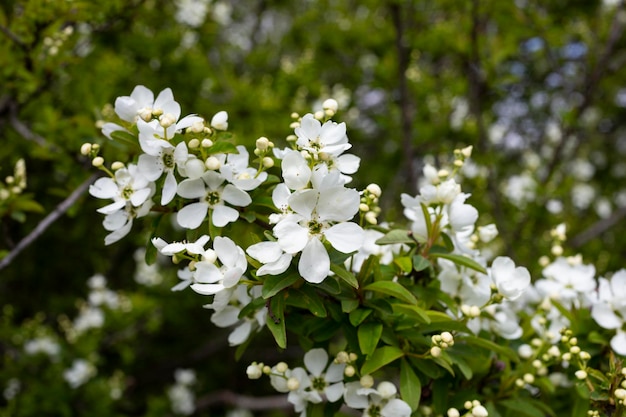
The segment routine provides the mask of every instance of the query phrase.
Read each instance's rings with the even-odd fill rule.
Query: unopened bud
[[[576,378],[580,380],[584,380],[586,379],[588,375],[586,371],[582,370],[579,370],[575,372],[575,374]]]
[[[314,114],[314,118],[318,120],[323,120],[325,115],[326,114],[322,111],[316,111]]]
[[[265,137],[261,137],[256,140],[256,148],[262,151],[268,149],[269,145],[269,140]]]
[[[270,157],[264,157],[262,160],[262,164],[264,168],[270,168],[274,166],[274,160]]]
[[[366,221],[370,224],[376,225],[377,223],[376,213],[372,211],[368,211],[365,215],[364,217]]]
[[[208,148],[212,146],[213,146],[213,141],[210,139],[206,138],[202,140],[201,145],[204,148]]]
[[[97,157],[95,157],[92,161],[92,165],[95,167],[99,167],[103,166],[104,162],[104,158],[103,158],[99,156]]]
[[[338,108],[338,102],[335,100],[331,98],[326,100],[322,103],[323,110],[330,110],[334,113],[337,112]]]
[[[193,149],[195,149],[199,147],[200,146],[200,142],[198,139],[194,138],[190,140],[189,140],[188,144],[188,148]]]
[[[290,391],[294,391],[298,389],[300,387],[300,383],[299,380],[294,377],[290,377],[287,382],[287,387]]]
[[[351,377],[355,375],[356,371],[354,367],[355,366],[349,365],[345,367],[344,371],[344,375],[347,377]]]
[[[85,143],[81,146],[80,151],[80,153],[85,156],[89,154],[92,150],[92,144],[90,143]]]
[[[278,362],[280,363],[276,364],[276,371],[280,373],[285,373],[288,369],[288,365],[284,362]]]
[[[116,161],[112,163],[111,168],[111,169],[115,171],[121,169],[125,167],[124,163],[120,161]]]
[[[379,197],[382,195],[382,191],[379,185],[372,183],[367,186],[366,189],[369,193],[377,197]]]
[[[368,374],[369,375],[365,375],[360,378],[360,383],[363,388],[371,388],[374,384],[374,380],[372,376]]]
[[[207,169],[214,171],[220,168],[221,166],[219,159],[214,156],[210,156],[205,162],[205,165]]]

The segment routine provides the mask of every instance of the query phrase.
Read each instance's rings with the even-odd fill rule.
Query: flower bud
[[[288,365],[284,362],[279,362],[275,367],[277,372],[282,373],[284,374],[288,369]]]
[[[460,412],[455,408],[451,408],[447,410],[447,417],[460,417]]]
[[[259,379],[262,375],[262,369],[257,363],[253,363],[247,367],[246,372],[249,379]]]
[[[586,379],[588,375],[586,371],[582,370],[579,370],[575,372],[575,374],[576,378],[580,380],[584,380]]]
[[[334,113],[336,113],[338,109],[338,102],[335,100],[331,98],[326,100],[322,103],[323,110],[330,110]]]
[[[389,399],[395,396],[397,392],[397,389],[393,383],[387,381],[383,381],[378,384],[377,389],[378,393],[385,399]]]
[[[270,157],[264,157],[262,160],[262,164],[264,168],[270,168],[274,166],[274,160]]]
[[[104,158],[103,158],[99,156],[97,157],[95,157],[92,161],[92,165],[95,167],[99,167],[103,166],[104,162]]]
[[[454,341],[454,339],[451,333],[446,331],[445,331],[441,333],[441,340],[446,343],[449,344],[453,343]]]
[[[299,380],[294,377],[290,377],[287,382],[287,387],[290,391],[294,391],[298,389],[300,387],[300,383]]]
[[[470,158],[472,153],[473,146],[470,145],[462,149],[461,150],[462,155],[466,158]]]
[[[200,146],[200,142],[198,139],[194,138],[190,140],[189,140],[188,144],[188,148],[193,149],[195,149],[199,147]]]
[[[370,224],[376,225],[377,223],[376,213],[372,211],[368,211],[364,216],[366,221]]]
[[[214,129],[221,130],[227,130],[228,128],[228,115],[226,111],[221,111],[217,113],[216,113],[213,117],[210,124]]]
[[[432,348],[431,346],[430,353],[431,355],[436,358],[440,356],[441,356],[442,350],[441,348],[437,346],[433,346]]]
[[[476,417],[487,417],[488,415],[488,413],[484,406],[480,405],[479,405],[472,408],[471,413]]]
[[[363,375],[360,379],[360,383],[363,388],[371,388],[374,384],[374,380],[372,376],[368,374],[369,375]]]
[[[269,146],[269,140],[265,137],[261,137],[256,140],[256,148],[262,151],[267,150]]]
[[[525,383],[530,384],[534,383],[535,379],[534,375],[530,374],[531,373],[527,373],[523,375],[523,379]]]
[[[326,114],[322,111],[316,111],[314,114],[314,118],[318,120],[323,120],[325,115]]]
[[[376,197],[380,197],[382,193],[380,186],[374,183],[367,185],[366,189],[368,192]]]
[[[344,371],[344,375],[347,377],[351,377],[355,375],[356,371],[354,367],[355,366],[349,365],[345,367]]]
[[[170,113],[162,114],[159,118],[159,123],[163,128],[167,128],[175,124],[176,122],[176,117]]]
[[[206,138],[202,140],[201,145],[204,148],[208,148],[212,146],[213,146],[213,141],[210,139]]]
[[[80,153],[85,156],[89,154],[92,150],[92,144],[90,143],[85,143],[81,146],[80,151]]]
[[[219,159],[214,156],[210,156],[205,162],[205,165],[207,169],[214,171],[220,168],[221,166]]]
[[[212,249],[208,249],[203,253],[202,257],[203,261],[210,263],[215,263],[217,259],[217,255],[215,251]]]
[[[125,167],[124,163],[120,161],[116,161],[112,163],[111,168],[111,169],[115,171],[121,169]]]

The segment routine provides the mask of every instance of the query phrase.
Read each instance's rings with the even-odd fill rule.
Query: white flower
[[[255,168],[249,167],[249,154],[244,146],[237,146],[238,154],[229,154],[225,163],[221,165],[220,172],[225,179],[241,190],[248,191],[255,189],[267,178],[267,172],[262,172],[257,174],[257,170]]]
[[[599,278],[598,293],[598,301],[593,304],[591,313],[594,320],[602,327],[606,329],[617,329],[617,333],[611,340],[611,346],[615,352],[622,355],[626,355],[626,332],[621,330],[626,320],[626,269],[622,269],[614,274],[610,280],[603,278]]]
[[[211,120],[210,124],[214,129],[221,130],[227,130],[228,128],[228,115],[226,111],[220,111],[214,115]]]
[[[311,178],[312,171],[304,157],[299,152],[291,151],[285,154],[281,162],[282,174],[284,180],[284,184],[291,190],[300,190],[306,188]]]
[[[256,273],[257,276],[270,275],[278,275],[286,271],[290,265],[293,258],[292,254],[285,253],[277,242],[262,242],[249,246],[245,251],[253,258],[264,264],[264,265],[259,268]]]
[[[327,251],[322,242],[323,237],[337,250],[344,253],[348,253],[358,250],[362,245],[364,233],[362,228],[355,223],[347,221],[357,213],[360,198],[357,191],[338,185],[339,173],[331,173],[324,177],[315,189],[307,189],[298,191],[292,194],[289,199],[289,205],[294,213],[286,215],[280,222],[275,225],[273,231],[280,247],[285,253],[294,254],[301,252],[298,268],[300,275],[306,280],[313,283],[322,282],[330,273],[330,259]]]
[[[215,294],[227,288],[232,288],[237,284],[247,268],[247,261],[243,249],[236,245],[230,238],[217,236],[214,240],[213,249],[222,266],[218,266],[213,259],[207,259],[197,262],[193,274],[193,278],[195,283],[191,285],[192,289],[202,295],[210,295]]]
[[[498,290],[498,292],[506,298],[513,300],[518,298],[530,284],[531,279],[528,270],[524,267],[516,267],[514,262],[509,257],[497,257],[493,262],[490,271],[491,275]]]
[[[236,326],[229,336],[228,341],[231,346],[236,346],[245,342],[253,331],[259,331],[265,326],[267,314],[267,309],[263,308],[259,309],[251,316],[239,318],[240,311],[254,300],[253,299],[260,298],[262,290],[260,286],[256,286],[251,289],[251,294],[248,293],[248,287],[245,285],[239,285],[232,291],[223,291],[215,295],[214,303],[204,307],[208,308],[212,308],[216,310],[211,317],[211,321],[217,326],[222,328],[227,327]],[[222,297],[227,298],[226,303],[219,299]]]
[[[395,398],[397,391],[396,387],[392,383],[385,381],[381,382],[376,389],[368,388],[364,388],[359,381],[353,381],[345,384],[344,400],[347,406],[354,409],[364,409],[363,417],[372,417],[376,416],[389,417],[409,417],[411,414],[411,408],[407,403],[399,399]]]
[[[105,199],[112,199],[114,202],[97,210],[99,212],[105,214],[110,214],[122,209],[125,207],[127,202],[131,203],[133,207],[138,207],[145,203],[148,198],[150,198],[154,191],[154,185],[140,173],[136,165],[130,163],[127,168],[122,168],[116,171],[114,178],[106,177],[100,178],[93,183],[89,188],[89,193],[96,198]]]
[[[329,120],[323,124],[315,118],[313,114],[307,114],[301,118],[300,126],[295,129],[297,139],[296,144],[302,149],[304,149],[314,155],[324,154],[338,156],[351,147],[346,136],[346,128],[345,123],[338,124]],[[320,159],[324,159],[323,155]]]
[[[490,225],[482,226],[478,227],[478,234],[479,238],[483,243],[487,243],[491,241],[498,235],[498,231],[496,225],[494,224],[488,224]]]
[[[222,186],[225,180],[221,175],[213,171],[207,171],[202,177],[195,179],[186,179],[179,184],[177,192],[182,198],[199,199],[198,202],[187,205],[180,210],[177,215],[177,221],[179,225],[185,228],[192,229],[199,227],[206,217],[209,209],[213,212],[211,219],[214,225],[218,227],[222,227],[231,222],[235,221],[239,216],[239,212],[235,209],[227,206],[223,203],[226,202],[232,205],[242,207],[249,205],[252,201],[249,195],[245,192],[231,184]]]
[[[541,296],[548,297],[557,300],[567,308],[573,305],[579,307],[586,307],[591,305],[591,296],[596,287],[595,272],[595,267],[592,265],[576,264],[570,264],[566,258],[560,257],[544,268],[543,273],[545,279],[541,279],[535,282],[535,287]]]
[[[166,141],[161,141],[158,147],[148,148],[152,154],[146,153],[139,156],[138,163],[138,167],[141,173],[150,181],[156,181],[164,172],[166,175],[162,190],[161,205],[165,205],[172,201],[176,194],[177,186],[177,182],[174,171],[177,166],[185,166],[189,158],[189,154],[185,142],[181,142],[175,147]]]
[[[207,235],[203,235],[193,242],[175,242],[168,244],[160,238],[153,238],[152,241],[153,245],[164,255],[169,256],[179,253],[186,252],[193,255],[202,255],[205,251],[204,247],[211,238]]]

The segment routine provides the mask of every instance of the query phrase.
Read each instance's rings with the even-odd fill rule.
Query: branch
[[[626,216],[626,207],[623,207],[613,213],[610,217],[601,220],[595,223],[585,230],[577,235],[569,241],[570,246],[577,249],[589,241],[597,237],[614,226]]]
[[[0,25],[0,31],[17,44],[24,48],[25,44],[25,43],[15,34],[8,28],[2,25]]]
[[[10,106],[10,119],[11,125],[15,130],[19,134],[26,139],[34,142],[40,146],[48,149],[52,151],[59,151],[60,149],[56,146],[47,141],[44,137],[34,132],[23,122],[18,118],[17,113],[17,107],[14,102]]]
[[[414,156],[415,152],[412,141],[412,106],[406,74],[408,69],[411,50],[406,44],[405,33],[405,26],[402,17],[407,14],[402,10],[399,3],[393,2],[389,5],[396,34],[395,41],[395,45],[398,58],[398,79],[399,99],[401,118],[401,125],[402,141],[405,169],[398,171],[406,178],[408,189],[415,191],[417,187],[417,181]]]
[[[67,211],[87,189],[90,184],[98,177],[102,174],[96,173],[87,179],[38,224],[35,228],[14,247],[9,254],[0,260],[0,271],[6,267],[25,249],[44,233],[46,229]]]
[[[287,400],[287,395],[278,395],[262,397],[254,397],[245,395],[241,395],[227,390],[223,390],[211,393],[197,399],[196,404],[196,409],[201,410],[208,408],[215,405],[226,405],[253,411],[266,410],[290,410],[293,406]]]

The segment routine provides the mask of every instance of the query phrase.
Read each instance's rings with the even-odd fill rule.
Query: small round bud
[[[377,223],[376,213],[372,211],[368,211],[364,216],[366,221],[370,224],[376,225]]]
[[[458,409],[454,408],[451,408],[447,410],[447,417],[460,417],[460,413]]]
[[[570,353],[577,355],[581,350],[579,346],[572,346],[570,349]]]
[[[356,361],[358,359],[358,355],[356,353],[352,352],[350,353],[349,354],[349,361],[352,362]]]
[[[442,334],[441,332],[441,340],[445,343],[450,344],[454,342],[454,339],[451,333],[446,331],[445,330]]]
[[[214,171],[220,168],[221,167],[221,163],[218,158],[215,157],[215,156],[211,156],[205,161],[205,165],[207,169]]]
[[[159,123],[163,128],[167,128],[175,124],[176,122],[176,117],[169,113],[168,113],[161,115],[159,118]]]
[[[267,150],[269,146],[269,140],[265,137],[260,137],[260,138],[256,140],[256,148],[262,151]]]
[[[463,166],[464,164],[465,163],[461,160],[455,160],[453,164],[454,164],[455,167],[459,168]]]
[[[523,375],[523,379],[525,383],[530,384],[534,383],[535,379],[534,375],[530,374],[531,373],[527,373]]]
[[[479,405],[472,408],[471,413],[472,413],[474,417],[486,417],[488,416],[488,412],[483,405]]]
[[[365,388],[369,388],[373,387],[374,383],[374,380],[372,376],[368,374],[369,375],[364,375],[360,378],[360,382],[361,386]]]
[[[290,391],[294,391],[298,389],[300,387],[300,383],[299,380],[294,377],[290,377],[287,382],[287,387]]]
[[[125,167],[124,163],[120,161],[116,161],[112,163],[111,168],[111,169],[115,171],[121,169]]]
[[[626,400],[626,390],[621,388],[619,388],[614,391],[614,394],[616,398],[622,400]]]
[[[369,210],[369,206],[367,204],[363,203],[362,202],[359,206],[359,211],[366,212],[370,211]]]
[[[378,184],[372,183],[367,186],[366,189],[369,193],[377,197],[380,197],[382,194],[382,190]]]
[[[325,113],[322,111],[316,111],[314,114],[314,118],[318,120],[323,120],[325,116]]]
[[[378,384],[377,389],[378,393],[385,399],[387,399],[391,398],[396,395],[397,391],[397,390],[396,386],[392,383],[387,381],[383,381]]]
[[[292,112],[290,116],[293,119],[299,119],[300,117],[298,113],[296,112]]]
[[[561,359],[565,361],[571,361],[571,354],[568,352],[567,352],[562,355]]]
[[[331,98],[326,100],[322,103],[323,110],[330,110],[334,113],[337,112],[338,108],[338,102],[335,100]]]
[[[215,263],[217,259],[217,255],[215,251],[212,249],[208,249],[203,253],[202,257],[203,261],[210,263]]]
[[[462,149],[461,150],[462,155],[466,158],[470,158],[472,153],[473,148],[474,147],[470,145]]]
[[[286,138],[287,142],[293,142],[297,141],[297,136],[295,135],[288,135]]]
[[[543,365],[541,361],[537,359],[535,359],[532,363],[532,365],[533,367],[538,369],[542,367]]]
[[[465,401],[464,404],[464,408],[469,410],[469,408],[470,410],[473,406],[471,401]]]
[[[273,159],[270,157],[264,157],[262,160],[262,164],[264,168],[269,168],[273,167],[275,163]]]
[[[563,254],[563,250],[562,246],[558,245],[554,245],[551,249],[551,253],[555,256],[560,256]]]
[[[355,375],[356,371],[354,367],[355,366],[349,365],[345,367],[344,371],[344,375],[347,377],[351,377]]]
[[[213,146],[213,141],[210,139],[206,138],[202,140],[201,145],[204,148],[208,148],[212,146]]]
[[[479,317],[480,315],[480,308],[477,306],[471,306],[470,309],[470,317]]]
[[[279,362],[275,367],[277,372],[281,373],[285,373],[288,369],[288,365],[284,362]]]
[[[188,129],[190,132],[197,133],[201,133],[203,132],[205,127],[204,122],[205,121],[197,121],[193,123],[192,124]]]
[[[432,348],[431,346],[430,353],[431,355],[436,358],[440,356],[441,356],[442,350],[441,348],[437,346],[433,346]]]
[[[153,113],[152,109],[150,108],[142,108],[137,113],[140,118],[146,122],[148,122],[152,119]],[[156,111],[155,114],[156,116]]]
[[[576,378],[580,380],[584,380],[586,379],[588,375],[586,371],[582,370],[579,370],[575,372],[575,374]]]
[[[588,361],[591,357],[591,356],[588,352],[584,351],[581,351],[579,354],[579,358],[584,361]]]
[[[350,362],[348,352],[342,351],[338,353],[335,359],[335,363],[341,364]]]
[[[526,359],[530,358],[533,354],[533,350],[531,346],[527,344],[523,344],[518,347],[518,353],[521,358]]]
[[[577,345],[578,341],[576,337],[571,337],[569,340],[570,345],[573,345],[571,346]]]
[[[253,363],[247,367],[246,372],[249,379],[259,379],[262,375],[262,368],[257,363]]]
[[[521,388],[525,386],[525,382],[520,378],[517,378],[515,382],[515,385],[519,388]]]
[[[104,158],[103,158],[99,156],[97,157],[95,157],[92,161],[92,165],[95,167],[99,167],[103,166],[104,162]]]
[[[80,151],[80,153],[85,156],[89,154],[92,150],[92,144],[90,143],[85,143],[81,146]]]
[[[200,146],[200,142],[198,139],[194,138],[190,140],[189,140],[188,144],[188,148],[193,149],[195,149],[199,147]]]
[[[293,122],[290,124],[290,128],[293,129],[297,128],[301,125],[300,124],[299,122]]]

